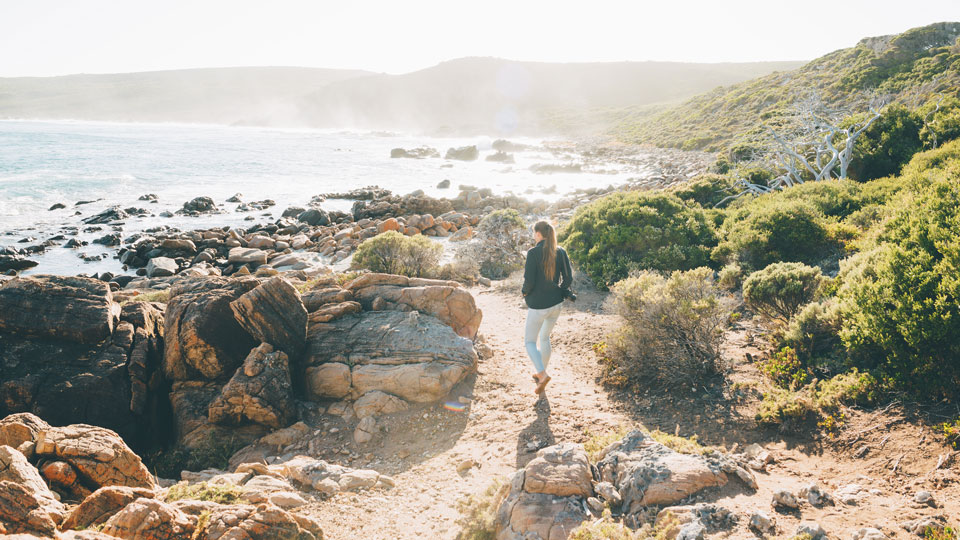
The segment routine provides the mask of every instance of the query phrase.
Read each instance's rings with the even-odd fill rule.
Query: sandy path
[[[729,424],[713,420],[732,413],[694,401],[684,408],[697,414],[683,414],[654,398],[617,401],[595,381],[600,369],[590,348],[615,324],[610,316],[585,310],[596,307],[600,299],[595,295],[565,309],[553,333],[552,379],[545,400],[537,402],[530,376],[532,369],[522,345],[522,332],[525,314],[522,299],[487,289],[476,289],[472,292],[485,317],[480,331],[495,354],[481,363],[477,375],[459,386],[452,395],[472,398],[465,412],[452,412],[439,405],[424,406],[389,420],[387,432],[365,448],[355,449],[352,465],[373,468],[394,476],[397,486],[390,490],[338,495],[330,501],[314,504],[305,510],[322,521],[327,539],[371,539],[456,538],[457,502],[463,495],[482,492],[494,479],[506,477],[534,457],[537,449],[559,441],[584,442],[584,430],[603,432],[639,422],[670,431],[678,417],[682,435],[698,433],[703,443],[719,445],[757,441],[771,449],[779,461],[759,476],[760,490],[751,493],[734,480],[721,490],[703,495],[703,500],[718,502],[741,516],[739,526],[716,537],[753,538],[745,524],[751,512],[760,509],[775,516],[782,532],[791,534],[801,519],[819,521],[833,538],[849,538],[861,526],[881,527],[891,538],[908,537],[897,525],[905,518],[940,513],[960,515],[960,494],[954,470],[947,470],[948,481],[937,496],[945,506],[936,510],[911,503],[912,492],[931,488],[931,480],[922,476],[943,449],[925,437],[919,443],[910,439],[886,449],[888,455],[910,447],[921,449],[911,464],[913,472],[889,473],[884,447],[859,462],[848,455],[851,451],[834,451],[821,445],[799,445],[778,436],[754,431],[743,414],[735,413]],[[830,492],[853,481],[870,490],[858,506],[803,507],[801,512],[776,513],[770,507],[771,494],[780,488],[795,491],[814,480]],[[456,469],[467,458],[479,464],[462,473]],[[919,438],[924,430],[907,424],[903,429]]]

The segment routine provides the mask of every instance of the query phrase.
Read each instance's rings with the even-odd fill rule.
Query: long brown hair
[[[548,281],[553,281],[556,271],[556,254],[557,242],[555,230],[551,224],[545,221],[538,221],[534,227],[534,231],[540,233],[544,240],[542,260],[544,273]]]

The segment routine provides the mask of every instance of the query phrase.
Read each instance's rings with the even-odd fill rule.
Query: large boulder
[[[4,364],[4,372],[0,379],[0,416],[22,412],[31,412],[54,424],[89,423],[110,428],[137,444],[147,444],[161,434],[162,426],[158,425],[160,402],[164,401],[159,390],[162,382],[160,372],[163,344],[162,311],[155,305],[142,302],[127,303],[122,309],[115,303],[105,285],[99,299],[61,297],[59,302],[82,304],[71,311],[77,314],[95,312],[102,316],[99,327],[109,332],[104,338],[88,343],[86,337],[80,341],[0,330],[0,355]],[[75,321],[63,320],[64,336],[69,337]],[[33,299],[24,304],[40,310],[45,303]],[[21,312],[26,319],[36,319],[33,314]],[[34,292],[42,295],[44,288],[38,286]],[[0,310],[0,319],[9,313]],[[80,321],[79,326],[93,326]],[[61,313],[72,312],[62,307]],[[119,317],[113,320],[114,311]]]
[[[18,413],[7,416],[0,421],[0,444],[20,450],[28,458],[32,456],[39,433],[51,427],[44,421],[32,413]]]
[[[74,506],[61,525],[61,529],[83,529],[106,522],[109,518],[134,501],[140,498],[153,498],[157,495],[154,490],[146,488],[137,488],[121,486],[106,486],[98,489],[87,497],[78,505]]]
[[[473,340],[476,336],[482,319],[482,311],[478,309],[471,294],[459,286],[457,282],[406,277],[396,275],[371,273],[363,275],[348,283],[344,288],[352,292],[356,300],[367,310],[377,308],[406,311],[417,311],[432,315],[451,327],[459,335]]]
[[[225,441],[232,440],[240,444],[250,443],[266,434],[271,428],[260,424],[250,424],[238,426],[223,426],[210,422],[209,417],[210,404],[221,395],[222,387],[217,382],[197,381],[178,381],[173,384],[169,397],[173,413],[174,435],[177,445],[189,448],[198,448],[221,444]]]
[[[267,281],[258,287],[244,294],[230,304],[236,321],[254,338],[270,344],[286,353],[291,358],[298,359],[302,353],[306,337],[307,321],[307,312],[298,292],[289,281],[282,277],[278,276]]]
[[[211,422],[230,425],[236,425],[251,422],[277,428],[288,425],[296,411],[292,399],[292,389],[288,358],[284,352],[275,350],[270,344],[264,343],[251,351],[240,368],[223,388],[219,396],[209,404],[209,418]]]
[[[113,301],[112,294],[106,282],[90,278],[65,276],[38,275],[10,280],[0,284],[0,331],[14,335],[57,339],[86,344],[97,344],[110,336],[120,317],[120,306]]]
[[[602,480],[613,484],[622,496],[624,513],[636,513],[646,506],[658,505],[663,506],[674,504],[706,488],[724,485],[728,481],[721,465],[702,456],[682,454],[663,445],[642,431],[634,430],[623,439],[613,444],[604,450],[601,461],[597,464]]]
[[[152,498],[143,497],[135,500],[116,513],[107,520],[102,530],[104,534],[126,540],[180,540],[192,537],[198,522],[196,517],[188,515],[172,505]]]
[[[215,380],[230,377],[256,342],[235,320],[230,304],[260,284],[255,278],[235,279],[213,277],[187,280],[174,285],[171,289],[165,315],[165,333],[164,372],[169,380]]]
[[[52,536],[57,526],[64,519],[65,509],[45,483],[40,474],[20,452],[8,446],[0,446],[0,534],[27,533],[38,533]]]
[[[466,161],[473,161],[478,159],[479,155],[479,151],[477,145],[466,146],[453,148],[449,148],[443,158],[450,160],[450,159]]]
[[[451,328],[429,315],[412,312],[365,312],[344,317],[331,322],[311,324],[308,334],[307,356],[308,396],[315,398],[334,397],[324,389],[323,394],[311,394],[311,389],[341,388],[344,379],[342,366],[325,372],[309,371],[310,367],[317,367],[329,364],[340,364],[350,368],[350,394],[355,398],[371,391],[378,390],[414,402],[431,402],[444,397],[454,385],[476,366],[477,358],[471,341],[455,334]],[[328,376],[337,380],[318,379],[320,375]]]
[[[563,444],[543,449],[525,468],[514,473],[509,484],[503,487],[498,496],[499,503],[495,520],[496,540],[524,540],[535,538],[546,540],[566,540],[570,532],[590,516],[586,507],[586,497],[593,493],[591,471],[584,449],[578,445]]]
[[[303,303],[308,312],[313,312],[325,305],[330,304],[337,304],[354,300],[352,292],[348,290],[337,287],[329,287],[327,288],[317,289],[306,292],[301,297]]]
[[[156,486],[153,476],[137,455],[124,442],[115,432],[104,428],[82,424],[54,427],[41,432],[36,444],[36,454],[42,457],[58,459],[69,463],[79,474],[84,483],[94,488],[113,485],[148,488],[153,490]]]

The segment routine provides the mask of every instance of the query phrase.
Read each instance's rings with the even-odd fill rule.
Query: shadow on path
[[[516,469],[522,468],[536,456],[536,452],[542,448],[556,444],[555,438],[549,424],[551,409],[549,400],[545,393],[541,395],[535,404],[536,418],[518,434],[516,456]]]

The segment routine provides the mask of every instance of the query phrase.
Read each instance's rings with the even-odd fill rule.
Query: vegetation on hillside
[[[958,111],[956,100],[960,86],[960,23],[939,23],[910,30],[898,35],[863,39],[856,46],[836,51],[813,61],[796,70],[773,73],[753,80],[713,90],[650,117],[624,120],[616,129],[616,136],[623,141],[694,150],[735,152],[739,144],[748,147],[766,141],[767,135],[762,124],[776,121],[789,113],[794,103],[815,88],[825,103],[832,107],[853,107],[870,95],[887,95],[892,102],[904,104],[911,109],[919,107],[929,114],[941,96],[948,98],[942,102],[939,122],[931,122],[938,130],[956,130]],[[911,141],[898,138],[897,144],[906,144]]]

